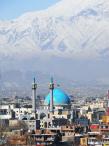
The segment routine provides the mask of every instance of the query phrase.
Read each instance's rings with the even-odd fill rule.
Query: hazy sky
[[[45,9],[59,1],[60,0],[0,0],[0,19],[2,20],[13,19],[17,17],[26,12],[30,11],[34,11],[38,10]]]

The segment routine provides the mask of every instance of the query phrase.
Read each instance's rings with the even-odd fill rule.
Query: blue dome
[[[53,97],[54,105],[60,105],[69,104],[70,103],[70,99],[68,95],[66,93],[59,89],[54,89],[53,92]],[[46,97],[44,103],[46,104],[44,105],[49,105],[50,103],[50,92]]]

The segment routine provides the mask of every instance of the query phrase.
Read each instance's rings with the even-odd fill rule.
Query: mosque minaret
[[[54,105],[53,102],[53,93],[54,87],[53,78],[51,78],[51,81],[49,86],[50,92],[50,112],[53,112]]]
[[[34,81],[32,85],[32,110],[36,117],[36,96],[37,98],[36,93],[37,85],[34,77]]]

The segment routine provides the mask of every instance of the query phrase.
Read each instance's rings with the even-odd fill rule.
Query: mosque
[[[37,85],[35,79],[32,85],[32,108],[24,107],[22,106],[18,107],[14,104],[13,103],[9,105],[2,105],[0,108],[0,118],[9,120],[14,121],[14,123],[20,120],[22,120],[27,124],[29,129],[33,130],[36,129],[53,127],[57,127],[69,124],[72,121],[73,117],[73,112],[71,109],[71,102],[70,98],[63,90],[59,88],[55,88],[53,78],[51,78],[51,80],[49,84],[49,92],[47,96],[45,96],[45,98],[43,102],[43,105],[39,105],[38,99],[37,96]]]
[[[49,94],[45,97],[44,104],[41,108],[37,109],[37,98],[36,93],[37,85],[34,78],[34,82],[32,86],[32,110],[34,114],[34,116],[36,120],[36,129],[37,127],[37,122],[41,121],[40,122],[40,126],[41,128],[54,127],[61,126],[70,123],[72,119],[73,113],[71,110],[71,102],[70,98],[62,89],[56,88],[55,89],[53,79],[52,77],[49,86],[49,90],[50,90]]]

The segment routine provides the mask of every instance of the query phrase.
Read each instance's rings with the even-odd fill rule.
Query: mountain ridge
[[[106,0],[105,1],[101,0],[99,2],[96,0],[84,0],[84,4],[82,0],[77,0],[76,2],[72,0],[63,0],[55,5],[43,11],[27,13],[21,16],[15,20],[4,22],[0,22],[0,48],[1,53],[7,54],[7,56],[10,51],[13,55],[19,54],[17,55],[26,54],[24,53],[33,55],[35,51],[38,56],[41,56],[42,54],[50,56],[53,55],[67,57],[78,57],[82,58],[86,57],[87,58],[91,57],[93,58],[105,56],[109,55],[109,44],[107,39],[109,35],[108,31],[109,27],[109,12],[108,8],[109,2]]]

